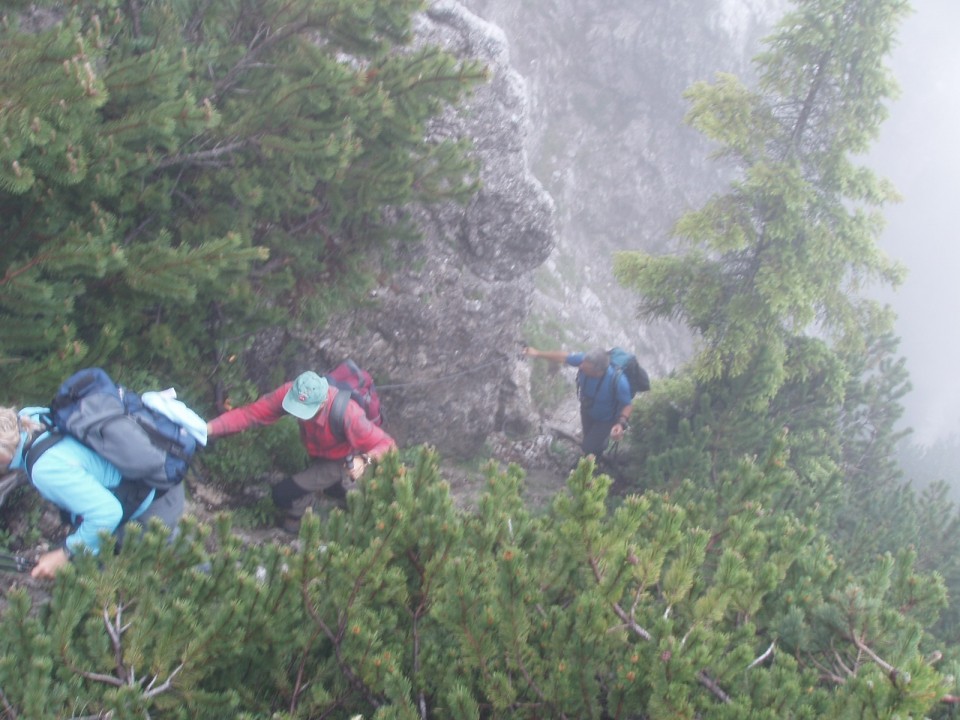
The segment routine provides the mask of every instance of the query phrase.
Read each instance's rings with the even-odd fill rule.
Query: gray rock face
[[[531,366],[518,357],[526,333],[551,338],[550,347],[571,349],[619,344],[635,349],[655,381],[690,354],[691,341],[678,327],[641,325],[633,315],[634,300],[611,277],[612,253],[619,249],[671,250],[669,228],[683,211],[702,202],[722,181],[722,171],[707,164],[707,144],[681,122],[686,108],[682,93],[693,81],[710,80],[717,71],[749,74],[748,60],[759,48],[757,38],[776,16],[775,3],[764,0],[684,0],[668,3],[638,3],[633,0],[466,0],[467,8],[452,0],[437,0],[417,20],[418,39],[488,63],[492,78],[459,111],[440,118],[430,130],[442,137],[470,137],[482,165],[482,191],[467,207],[449,206],[411,209],[423,233],[423,242],[397,246],[398,264],[384,268],[369,305],[331,323],[324,334],[300,333],[312,357],[297,360],[321,369],[348,355],[368,366],[381,387],[389,430],[402,445],[429,443],[447,457],[466,458],[481,453],[485,445],[508,453],[510,442],[538,445],[542,422],[576,433],[578,418],[572,389],[557,408],[534,408],[529,394]]]

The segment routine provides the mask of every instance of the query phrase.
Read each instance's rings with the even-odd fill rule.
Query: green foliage
[[[242,545],[224,516],[213,530],[187,518],[169,545],[160,526],[129,532],[118,554],[80,555],[36,602],[22,589],[8,592],[0,616],[0,700],[9,716],[491,718],[881,718],[934,716],[955,685],[956,651],[937,640],[957,636],[946,590],[957,588],[955,515],[937,488],[919,497],[901,485],[890,455],[905,376],[885,312],[856,295],[860,281],[898,275],[874,247],[878,207],[893,197],[888,187],[851,163],[874,133],[890,88],[882,63],[903,2],[806,0],[771,39],[755,92],[730,77],[691,90],[691,119],[739,170],[730,191],[677,223],[692,251],[680,258],[618,257],[618,271],[655,316],[686,320],[705,340],[698,361],[638,400],[631,429],[640,490],[608,509],[610,480],[584,459],[546,511],[534,513],[522,503],[523,472],[491,468],[475,511],[456,510],[432,451],[392,453],[349,496],[346,510],[305,518],[297,543]],[[45,387],[76,364],[109,359],[120,378],[160,382],[187,366],[218,380],[234,402],[254,394],[235,358],[259,324],[322,314],[363,287],[360,258],[391,232],[381,213],[414,200],[461,199],[473,188],[460,146],[426,143],[425,123],[482,74],[433,48],[405,49],[415,2],[198,3],[78,2],[52,13],[48,27],[22,32],[14,20],[3,28],[0,181],[4,273],[0,288],[5,380],[23,394]],[[234,483],[303,466],[294,424],[280,423],[240,442],[222,441],[203,455],[208,468]]]
[[[877,209],[896,198],[889,186],[852,162],[872,140],[885,114],[884,103],[895,87],[883,63],[897,23],[908,7],[904,0],[873,0],[857,3],[812,0],[782,21],[757,63],[761,78],[759,91],[749,90],[732,76],[720,76],[714,84],[700,83],[689,89],[689,123],[718,143],[717,156],[729,161],[737,174],[728,191],[683,217],[676,225],[675,235],[690,248],[684,255],[658,258],[632,252],[622,253],[616,259],[617,278],[640,293],[642,313],[652,317],[681,319],[703,336],[703,348],[694,365],[698,377],[705,380],[742,375],[750,369],[759,353],[786,356],[788,338],[813,330],[851,349],[862,349],[864,332],[875,331],[882,315],[858,294],[867,282],[897,282],[902,271],[884,256],[875,243],[882,223]],[[775,382],[764,394],[776,392]]]
[[[200,458],[205,469],[215,478],[230,485],[242,487],[260,479],[273,472],[290,475],[300,471],[307,467],[308,457],[302,443],[296,421],[292,418],[284,418],[270,426],[252,429],[241,436],[233,436],[217,439],[211,448],[203,452]]]
[[[272,499],[267,495],[255,502],[244,505],[233,511],[231,517],[233,525],[238,528],[254,528],[273,527],[276,523],[281,514]]]
[[[740,531],[748,507],[763,515],[755,528],[765,539],[799,522],[817,531],[808,537],[817,568],[800,559],[782,577],[770,574],[785,591],[769,595],[757,606],[773,642],[820,673],[810,688],[833,682],[850,690],[825,700],[815,717],[893,717],[885,704],[907,688],[935,697],[945,688],[926,663],[916,667],[900,654],[906,639],[937,650],[956,637],[956,609],[941,613],[956,589],[956,513],[939,488],[922,495],[905,483],[895,461],[901,398],[910,388],[903,360],[897,358],[890,311],[862,294],[869,282],[897,283],[902,271],[884,256],[877,244],[883,206],[897,198],[889,185],[855,163],[875,136],[894,86],[883,62],[908,3],[897,0],[842,2],[807,0],[782,21],[757,60],[760,82],[755,91],[729,75],[691,87],[689,122],[717,143],[716,157],[729,163],[734,178],[728,190],[679,220],[674,230],[684,252],[665,257],[623,252],[615,260],[618,279],[638,292],[642,315],[685,322],[701,336],[701,349],[694,361],[635,405],[631,436],[638,489],[663,492],[706,525]],[[678,697],[669,708],[678,717],[692,717],[694,711]],[[887,633],[887,620],[913,622],[913,629]],[[921,716],[926,710],[903,706],[903,716]],[[864,656],[876,664],[872,672],[861,672]],[[838,634],[849,643],[847,651],[834,647]],[[882,683],[884,700],[873,694]],[[829,537],[837,559],[827,552]]]
[[[902,359],[897,359],[890,311],[862,294],[866,282],[897,282],[901,270],[884,256],[876,242],[881,225],[880,209],[896,197],[886,183],[854,164],[876,133],[895,85],[882,63],[907,4],[898,0],[856,3],[809,0],[783,20],[756,61],[760,79],[755,91],[728,75],[690,88],[690,123],[718,144],[716,156],[730,163],[735,175],[728,191],[677,221],[676,235],[689,249],[683,254],[659,258],[625,252],[616,259],[619,280],[639,291],[641,310],[649,316],[683,320],[702,336],[701,352],[683,373],[690,378],[672,393],[655,396],[636,413],[639,440],[634,443],[642,469],[642,488],[670,487],[690,477],[706,477],[708,495],[725,493],[742,460],[776,456],[783,469],[775,487],[765,490],[764,502],[772,508],[815,514],[858,567],[870,563],[878,553],[898,551],[912,531],[907,510],[912,501],[893,460],[901,398],[910,389]]]
[[[630,496],[612,514],[606,507],[609,481],[584,461],[544,515],[531,515],[521,500],[523,474],[516,468],[488,473],[486,491],[473,512],[455,510],[434,454],[424,449],[405,466],[394,452],[349,496],[347,511],[335,511],[323,522],[308,513],[296,546],[241,546],[224,517],[214,532],[187,520],[171,546],[158,525],[129,535],[119,555],[81,556],[55,581],[49,602],[33,605],[23,590],[12,592],[0,619],[0,686],[8,711],[24,717],[96,715],[171,717],[413,717],[741,718],[902,717],[929,714],[947,683],[927,660],[923,630],[943,604],[942,582],[916,571],[912,553],[887,556],[869,573],[854,577],[839,567],[816,529],[786,514],[772,514],[750,499],[732,502],[726,518],[714,520],[694,497]],[[760,486],[765,469],[744,467]]]
[[[329,312],[361,297],[374,266],[363,258],[382,248],[385,238],[409,235],[409,229],[386,219],[385,211],[413,202],[466,199],[475,189],[474,170],[459,142],[428,138],[427,122],[486,76],[477,63],[461,62],[436,47],[410,48],[412,16],[420,0],[253,2],[195,2],[118,4],[109,0],[86,0],[74,3],[35,2],[37,22],[21,25],[21,16],[10,13],[0,31],[0,139],[0,268],[0,375],[19,401],[39,392],[45,397],[67,373],[82,365],[104,364],[119,375],[124,367],[149,367],[157,375],[178,377],[190,393],[201,398],[226,358],[241,354],[252,330],[293,319],[322,324]]]

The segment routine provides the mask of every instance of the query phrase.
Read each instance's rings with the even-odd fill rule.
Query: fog
[[[901,339],[900,351],[906,357],[913,390],[904,400],[906,411],[905,424],[914,429],[914,441],[925,445],[960,431],[960,245],[956,229],[960,223],[960,94],[956,75],[960,67],[960,2],[956,0],[912,0],[915,11],[902,25],[899,42],[890,63],[901,87],[900,97],[890,105],[890,114],[867,164],[894,183],[904,200],[886,210],[887,226],[881,242],[885,251],[908,267],[908,277],[896,292],[881,295],[899,314],[896,329]]]

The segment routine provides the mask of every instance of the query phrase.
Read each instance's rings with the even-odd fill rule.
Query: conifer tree
[[[644,430],[665,422],[661,446],[643,438],[644,454],[690,465],[681,434],[692,431],[699,444],[690,448],[707,457],[715,477],[742,455],[764,455],[785,430],[789,462],[797,480],[781,499],[800,508],[835,502],[858,439],[854,415],[872,406],[872,412],[891,412],[904,389],[895,384],[884,386],[884,397],[845,397],[865,369],[852,363],[892,328],[890,314],[860,292],[866,282],[898,282],[901,270],[876,247],[883,205],[896,198],[888,184],[855,163],[876,133],[895,85],[883,63],[907,4],[899,0],[859,2],[804,0],[780,23],[757,62],[760,80],[754,91],[732,76],[720,76],[714,84],[699,83],[689,90],[691,124],[717,143],[716,157],[730,163],[735,176],[728,191],[683,217],[676,225],[676,236],[687,247],[681,255],[657,258],[630,251],[615,258],[619,280],[638,291],[642,316],[681,319],[701,335],[701,349],[691,366],[692,382],[679,385],[672,418],[647,414]],[[654,465],[648,483],[669,480],[672,470]]]
[[[746,371],[761,353],[785,358],[790,337],[813,331],[854,348],[863,348],[865,331],[888,319],[859,294],[865,282],[898,282],[901,270],[882,255],[875,241],[882,221],[877,209],[895,198],[891,187],[855,161],[876,135],[895,83],[883,63],[891,48],[897,23],[909,6],[902,0],[837,1],[803,0],[767,41],[768,50],[757,58],[760,78],[758,91],[751,91],[733,76],[720,76],[714,84],[698,83],[687,93],[691,103],[688,122],[718,144],[716,156],[729,162],[737,174],[729,190],[678,221],[675,235],[688,244],[690,251],[675,257],[652,257],[632,252],[619,255],[616,269],[621,280],[641,293],[640,309],[647,316],[679,318],[700,334],[704,344],[696,365],[699,378],[735,377]],[[764,390],[769,398],[784,378],[772,376]]]
[[[75,3],[35,3],[32,13],[11,14],[1,31],[0,64],[5,101],[0,111],[0,212],[4,240],[0,254],[0,311],[3,353],[0,376],[25,396],[42,387],[45,396],[66,373],[84,364],[109,364],[121,375],[137,367],[185,382],[186,369],[211,371],[221,359],[244,347],[241,337],[279,317],[322,319],[331,308],[363,291],[363,253],[382,242],[390,226],[383,211],[417,201],[464,199],[474,188],[463,146],[453,141],[427,139],[426,122],[485,76],[482,69],[433,47],[411,48],[411,15],[421,7],[418,0],[254,2],[117,3],[89,0]]]
[[[897,282],[900,272],[876,247],[882,206],[896,197],[887,184],[854,163],[875,135],[894,85],[882,64],[907,3],[882,0],[861,3],[808,0],[782,22],[758,60],[761,80],[755,92],[728,75],[690,90],[692,124],[718,143],[717,157],[731,161],[735,176],[729,191],[679,221],[675,230],[686,251],[672,258],[623,252],[615,261],[620,281],[638,291],[642,315],[683,320],[699,334],[703,345],[691,366],[664,383],[634,412],[640,488],[669,490],[673,502],[697,501],[714,524],[737,516],[741,502],[756,502],[775,518],[795,518],[823,532],[824,551],[836,555],[836,575],[791,578],[782,609],[768,597],[763,610],[781,613],[770,638],[827,681],[847,689],[831,699],[823,717],[854,717],[863,712],[884,716],[904,677],[916,677],[896,650],[908,636],[930,651],[932,620],[946,602],[939,570],[953,565],[935,557],[953,518],[903,485],[892,456],[900,399],[908,388],[902,360],[896,361],[890,313],[861,293],[866,282]],[[870,657],[892,682],[882,703],[866,696],[856,669],[862,657]],[[912,630],[893,630],[876,611],[885,600],[911,609],[915,592],[924,596]],[[764,461],[766,470],[758,476],[744,473],[745,464]],[[923,568],[934,576],[915,575],[916,553],[924,554]],[[839,636],[851,645],[830,658]],[[926,664],[923,675],[936,684]]]

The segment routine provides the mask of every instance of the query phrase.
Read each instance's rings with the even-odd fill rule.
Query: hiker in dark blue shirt
[[[580,444],[584,454],[592,454],[598,459],[607,448],[608,440],[616,442],[622,438],[627,427],[632,409],[632,395],[629,381],[624,374],[618,373],[610,361],[609,353],[603,349],[595,349],[588,352],[543,351],[527,346],[523,351],[527,357],[538,358],[579,368],[577,376],[577,385],[583,436]]]

